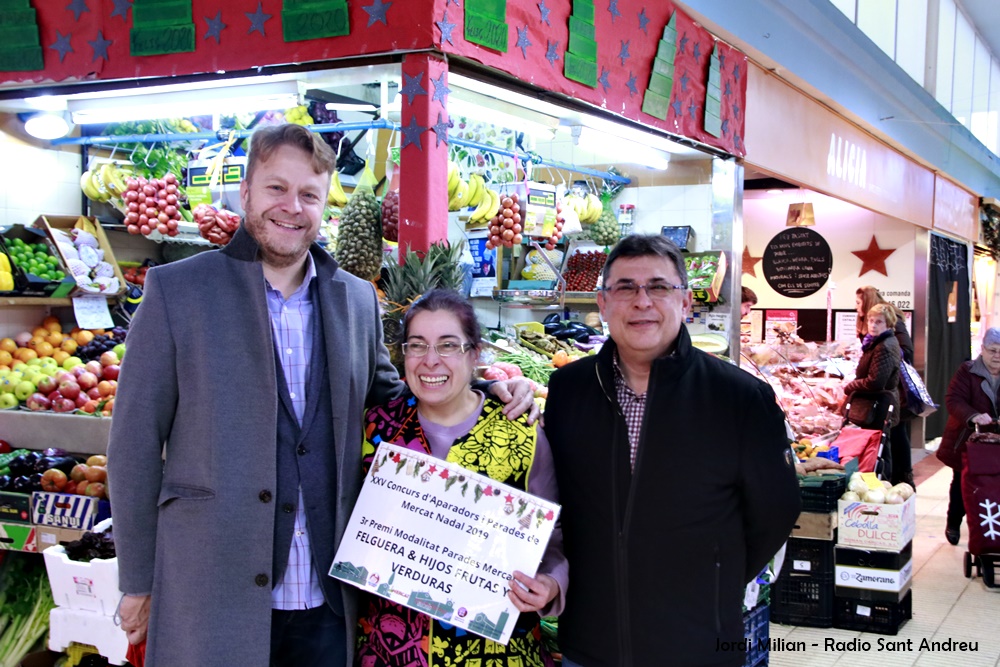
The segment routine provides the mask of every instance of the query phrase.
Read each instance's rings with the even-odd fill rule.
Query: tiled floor
[[[917,529],[914,543],[913,616],[895,637],[853,631],[786,626],[772,623],[770,629],[771,637],[806,643],[806,652],[771,652],[769,665],[780,667],[846,667],[873,658],[878,667],[934,667],[941,666],[1000,667],[1000,589],[987,589],[979,579],[966,580],[963,575],[963,561],[966,545],[966,527],[958,547],[948,544],[943,535],[951,474],[951,469],[926,466],[914,466],[918,483],[917,506]],[[924,638],[930,642],[941,642],[946,640],[976,642],[977,650],[941,652],[920,651],[919,647]],[[826,641],[831,640],[869,644],[868,650],[825,650]],[[912,639],[912,650],[879,651],[880,640],[902,646],[901,640]],[[920,470],[930,475],[921,482]]]

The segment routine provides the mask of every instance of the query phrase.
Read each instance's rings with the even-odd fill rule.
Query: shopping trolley
[[[852,393],[845,407],[845,413],[841,431],[837,438],[830,446],[838,446],[841,464],[853,458],[858,458],[858,470],[862,472],[874,472],[882,479],[888,479],[891,471],[884,454],[889,451],[889,436],[894,408],[892,402],[894,391],[860,392]]]
[[[976,576],[982,576],[984,584],[989,588],[996,588],[995,569],[1000,562],[1000,434],[981,432],[976,424],[976,431],[968,438],[962,457],[962,492],[969,535],[964,561],[964,571],[966,578],[971,578],[973,565],[976,570]]]

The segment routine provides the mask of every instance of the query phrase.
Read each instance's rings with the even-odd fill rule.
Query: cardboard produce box
[[[838,545],[899,552],[914,538],[916,518],[915,513],[916,495],[901,504],[877,504],[854,501],[838,500]]]
[[[0,522],[31,524],[31,494],[6,491],[0,491]]]
[[[875,600],[900,601],[910,587],[913,573],[912,542],[898,552],[858,549],[838,546],[835,550],[835,594],[844,597],[855,597],[863,594],[866,599]]]
[[[36,547],[38,552],[44,552],[47,548],[58,545],[63,542],[69,542],[79,540],[88,531],[47,526],[35,525],[35,529]]]
[[[95,218],[86,218],[82,216],[71,216],[41,215],[34,223],[34,227],[44,230],[55,245],[63,264],[68,267],[67,258],[59,244],[66,244],[73,245],[71,231],[84,221],[88,221],[93,225],[86,228],[97,238],[99,249],[103,251],[103,261],[110,265],[114,276],[118,281],[117,289],[99,292],[83,287],[91,282],[86,278],[76,279],[74,288],[70,296],[116,296],[124,293],[127,288],[126,282],[119,266],[115,258],[109,242],[103,228]],[[68,278],[72,279],[71,272],[67,269]]]
[[[29,552],[36,552],[36,545],[34,531],[34,526],[26,524],[0,523],[0,550],[24,551]]]
[[[791,533],[791,537],[822,540],[833,540],[836,534],[837,524],[837,512],[831,512],[823,513],[801,512]]]
[[[0,248],[11,260],[15,286],[13,291],[4,294],[28,297],[39,297],[62,298],[70,295],[76,284],[59,253],[44,230],[19,225],[0,228]],[[46,253],[57,258],[58,262],[57,268],[66,275],[60,280],[50,280],[27,271],[22,267],[16,266],[12,254],[16,249],[15,238],[36,248],[41,243],[46,249]]]
[[[108,501],[88,496],[48,492],[33,492],[32,497],[32,524],[79,530],[90,530],[98,522],[110,516],[110,505]]]

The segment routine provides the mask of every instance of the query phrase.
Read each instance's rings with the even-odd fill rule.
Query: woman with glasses
[[[990,327],[984,335],[980,355],[974,360],[964,362],[958,369],[950,382],[946,395],[945,403],[948,413],[948,418],[942,438],[936,454],[939,459],[954,470],[950,490],[945,535],[950,544],[957,545],[960,538],[960,531],[965,512],[961,486],[962,456],[968,438],[978,427],[994,427],[997,421],[1000,386],[1000,329]]]
[[[523,418],[509,420],[502,414],[503,404],[470,386],[480,349],[480,328],[472,306],[455,291],[438,289],[426,293],[411,306],[403,320],[403,345],[405,380],[413,395],[368,410],[365,423],[364,464],[366,472],[373,460],[376,442],[386,441],[435,456],[551,501],[558,502],[551,452],[540,427]],[[371,594],[361,594],[359,613],[357,664],[364,667],[429,665],[429,651],[437,664],[488,664],[500,667],[552,665],[552,660],[541,644],[540,616],[560,613],[565,597],[568,569],[562,550],[561,529],[557,524],[535,578],[514,571],[515,580],[524,586],[511,585],[510,599],[521,613],[512,636],[506,647]]]
[[[890,423],[894,426],[898,423],[899,403],[897,393],[900,377],[901,350],[894,333],[896,318],[895,310],[890,304],[878,304],[869,309],[866,320],[867,331],[862,344],[863,353],[857,367],[856,377],[844,387],[845,394],[849,397],[856,392],[891,392],[893,410]]]

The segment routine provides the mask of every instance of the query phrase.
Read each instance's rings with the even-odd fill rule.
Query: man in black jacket
[[[787,538],[800,510],[799,493],[781,411],[769,386],[740,369],[694,348],[683,322],[692,299],[680,250],[665,237],[632,235],[622,240],[608,256],[597,304],[612,336],[598,355],[573,362],[552,375],[544,427],[552,448],[563,508],[561,517],[571,576],[564,612],[559,619],[559,641],[567,667],[674,665],[736,667],[744,664],[741,604],[746,583],[756,576]]]

